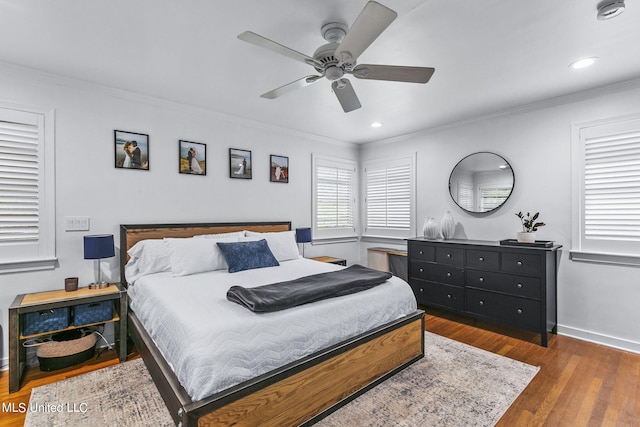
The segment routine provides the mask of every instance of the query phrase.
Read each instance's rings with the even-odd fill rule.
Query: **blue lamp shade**
[[[296,228],[296,242],[299,243],[308,243],[312,241],[311,236],[311,228]]]
[[[84,236],[84,259],[98,259],[107,258],[115,256],[114,245],[114,235],[90,235],[88,236]]]

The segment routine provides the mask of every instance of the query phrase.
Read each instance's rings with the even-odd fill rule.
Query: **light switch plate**
[[[65,217],[65,231],[90,231],[90,218],[83,216],[75,216],[73,217]]]

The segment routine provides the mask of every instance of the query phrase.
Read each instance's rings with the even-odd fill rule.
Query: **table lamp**
[[[296,228],[296,242],[298,243],[302,243],[303,255],[304,258],[304,244],[312,241],[311,236],[311,228]]]
[[[84,236],[84,259],[95,259],[95,269],[97,269],[96,282],[89,285],[90,289],[106,288],[108,284],[102,280],[101,275],[100,260],[104,258],[109,258],[115,256],[114,245],[114,235],[94,235]]]

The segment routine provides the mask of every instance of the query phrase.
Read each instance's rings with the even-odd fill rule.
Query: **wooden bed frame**
[[[128,309],[128,330],[176,424],[183,427],[227,426],[234,425],[286,426],[311,425],[424,356],[424,312],[418,310],[412,314],[370,331],[201,400],[192,401],[134,312]],[[127,250],[140,240],[168,237],[190,237],[201,234],[211,234],[247,230],[263,232],[286,231],[291,229],[291,222],[239,223],[151,224],[120,226],[120,245],[121,279],[125,287],[124,269],[127,259]]]

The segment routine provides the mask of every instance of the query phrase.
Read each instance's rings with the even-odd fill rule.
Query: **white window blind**
[[[473,199],[474,195],[473,188],[471,185],[459,184],[458,187],[457,200],[457,204],[464,209],[470,211],[474,211],[474,203]]]
[[[636,116],[617,119],[574,127],[573,147],[574,191],[574,207],[573,212],[575,220],[573,235],[572,259],[640,265],[640,118]]]
[[[640,242],[640,130],[621,134],[589,139],[585,140],[584,175],[584,229],[585,239],[602,239]]]
[[[354,161],[314,156],[314,238],[327,238],[354,237],[356,233],[355,219],[356,215],[355,195],[356,181],[356,165]]]
[[[0,120],[0,243],[15,242],[31,242],[39,240],[38,154],[39,141],[37,124],[29,123],[19,123]]]
[[[414,172],[413,161],[412,157],[365,164],[365,234],[395,237],[407,237],[413,235],[414,223],[413,207],[414,203],[413,191]]]
[[[480,202],[479,204],[481,212],[488,212],[500,206],[504,203],[511,193],[512,189],[511,187],[506,188],[498,187],[490,187],[482,186],[479,188]]]
[[[48,268],[52,268],[55,257],[54,170],[53,122],[53,113],[0,107],[0,272],[10,272]]]

